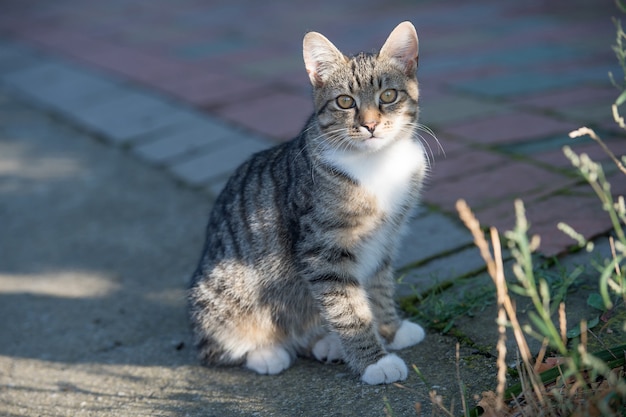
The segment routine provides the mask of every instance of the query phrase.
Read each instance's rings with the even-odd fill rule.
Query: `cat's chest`
[[[377,152],[364,154],[344,153],[334,153],[329,158],[330,162],[354,179],[365,191],[376,199],[377,205],[382,212],[390,214],[399,210],[405,203],[407,198],[416,197],[411,195],[414,187],[416,176],[421,179],[426,168],[426,160],[423,148],[420,144],[410,140],[401,140]]]

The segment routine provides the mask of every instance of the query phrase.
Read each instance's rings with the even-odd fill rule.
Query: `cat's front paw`
[[[264,348],[251,351],[247,354],[246,367],[260,374],[267,374],[272,375],[277,374],[288,368],[291,363],[291,358],[288,352],[283,347],[275,347],[271,348]]]
[[[361,377],[362,381],[370,385],[387,384],[406,379],[408,374],[408,369],[404,361],[394,354],[388,354],[379,360],[374,364],[368,366],[365,370]]]
[[[425,337],[425,331],[421,326],[408,320],[404,320],[394,336],[394,340],[389,344],[387,346],[388,349],[397,350],[420,343]]]
[[[339,337],[333,333],[329,333],[316,342],[312,350],[313,355],[318,361],[326,363],[336,363],[341,362],[344,358],[344,352]]]

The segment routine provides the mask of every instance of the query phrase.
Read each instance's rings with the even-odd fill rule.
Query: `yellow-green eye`
[[[391,103],[395,101],[397,97],[397,90],[393,89],[388,89],[384,91],[383,91],[380,96],[380,101],[383,103],[387,104]]]
[[[349,109],[355,106],[355,100],[351,97],[347,95],[341,95],[336,98],[337,105],[341,108],[344,109]]]

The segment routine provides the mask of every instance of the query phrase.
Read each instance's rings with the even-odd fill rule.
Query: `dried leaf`
[[[600,320],[605,323],[607,323],[615,314],[615,309],[610,309],[606,311],[601,315]]]
[[[541,373],[548,370],[560,365],[564,364],[566,362],[566,358],[560,357],[549,357],[544,359],[544,361],[540,364],[536,365],[536,367],[537,373]]]
[[[510,410],[508,408],[505,404],[502,404],[502,409],[498,411],[498,398],[495,392],[491,391],[486,391],[482,393],[482,399],[477,403],[478,407],[482,408],[483,412],[481,415],[483,417],[502,417],[508,415]]]

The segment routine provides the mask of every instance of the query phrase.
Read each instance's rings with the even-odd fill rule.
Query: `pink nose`
[[[370,133],[373,133],[378,123],[376,122],[365,122],[367,123],[363,123],[362,125],[367,128]]]

